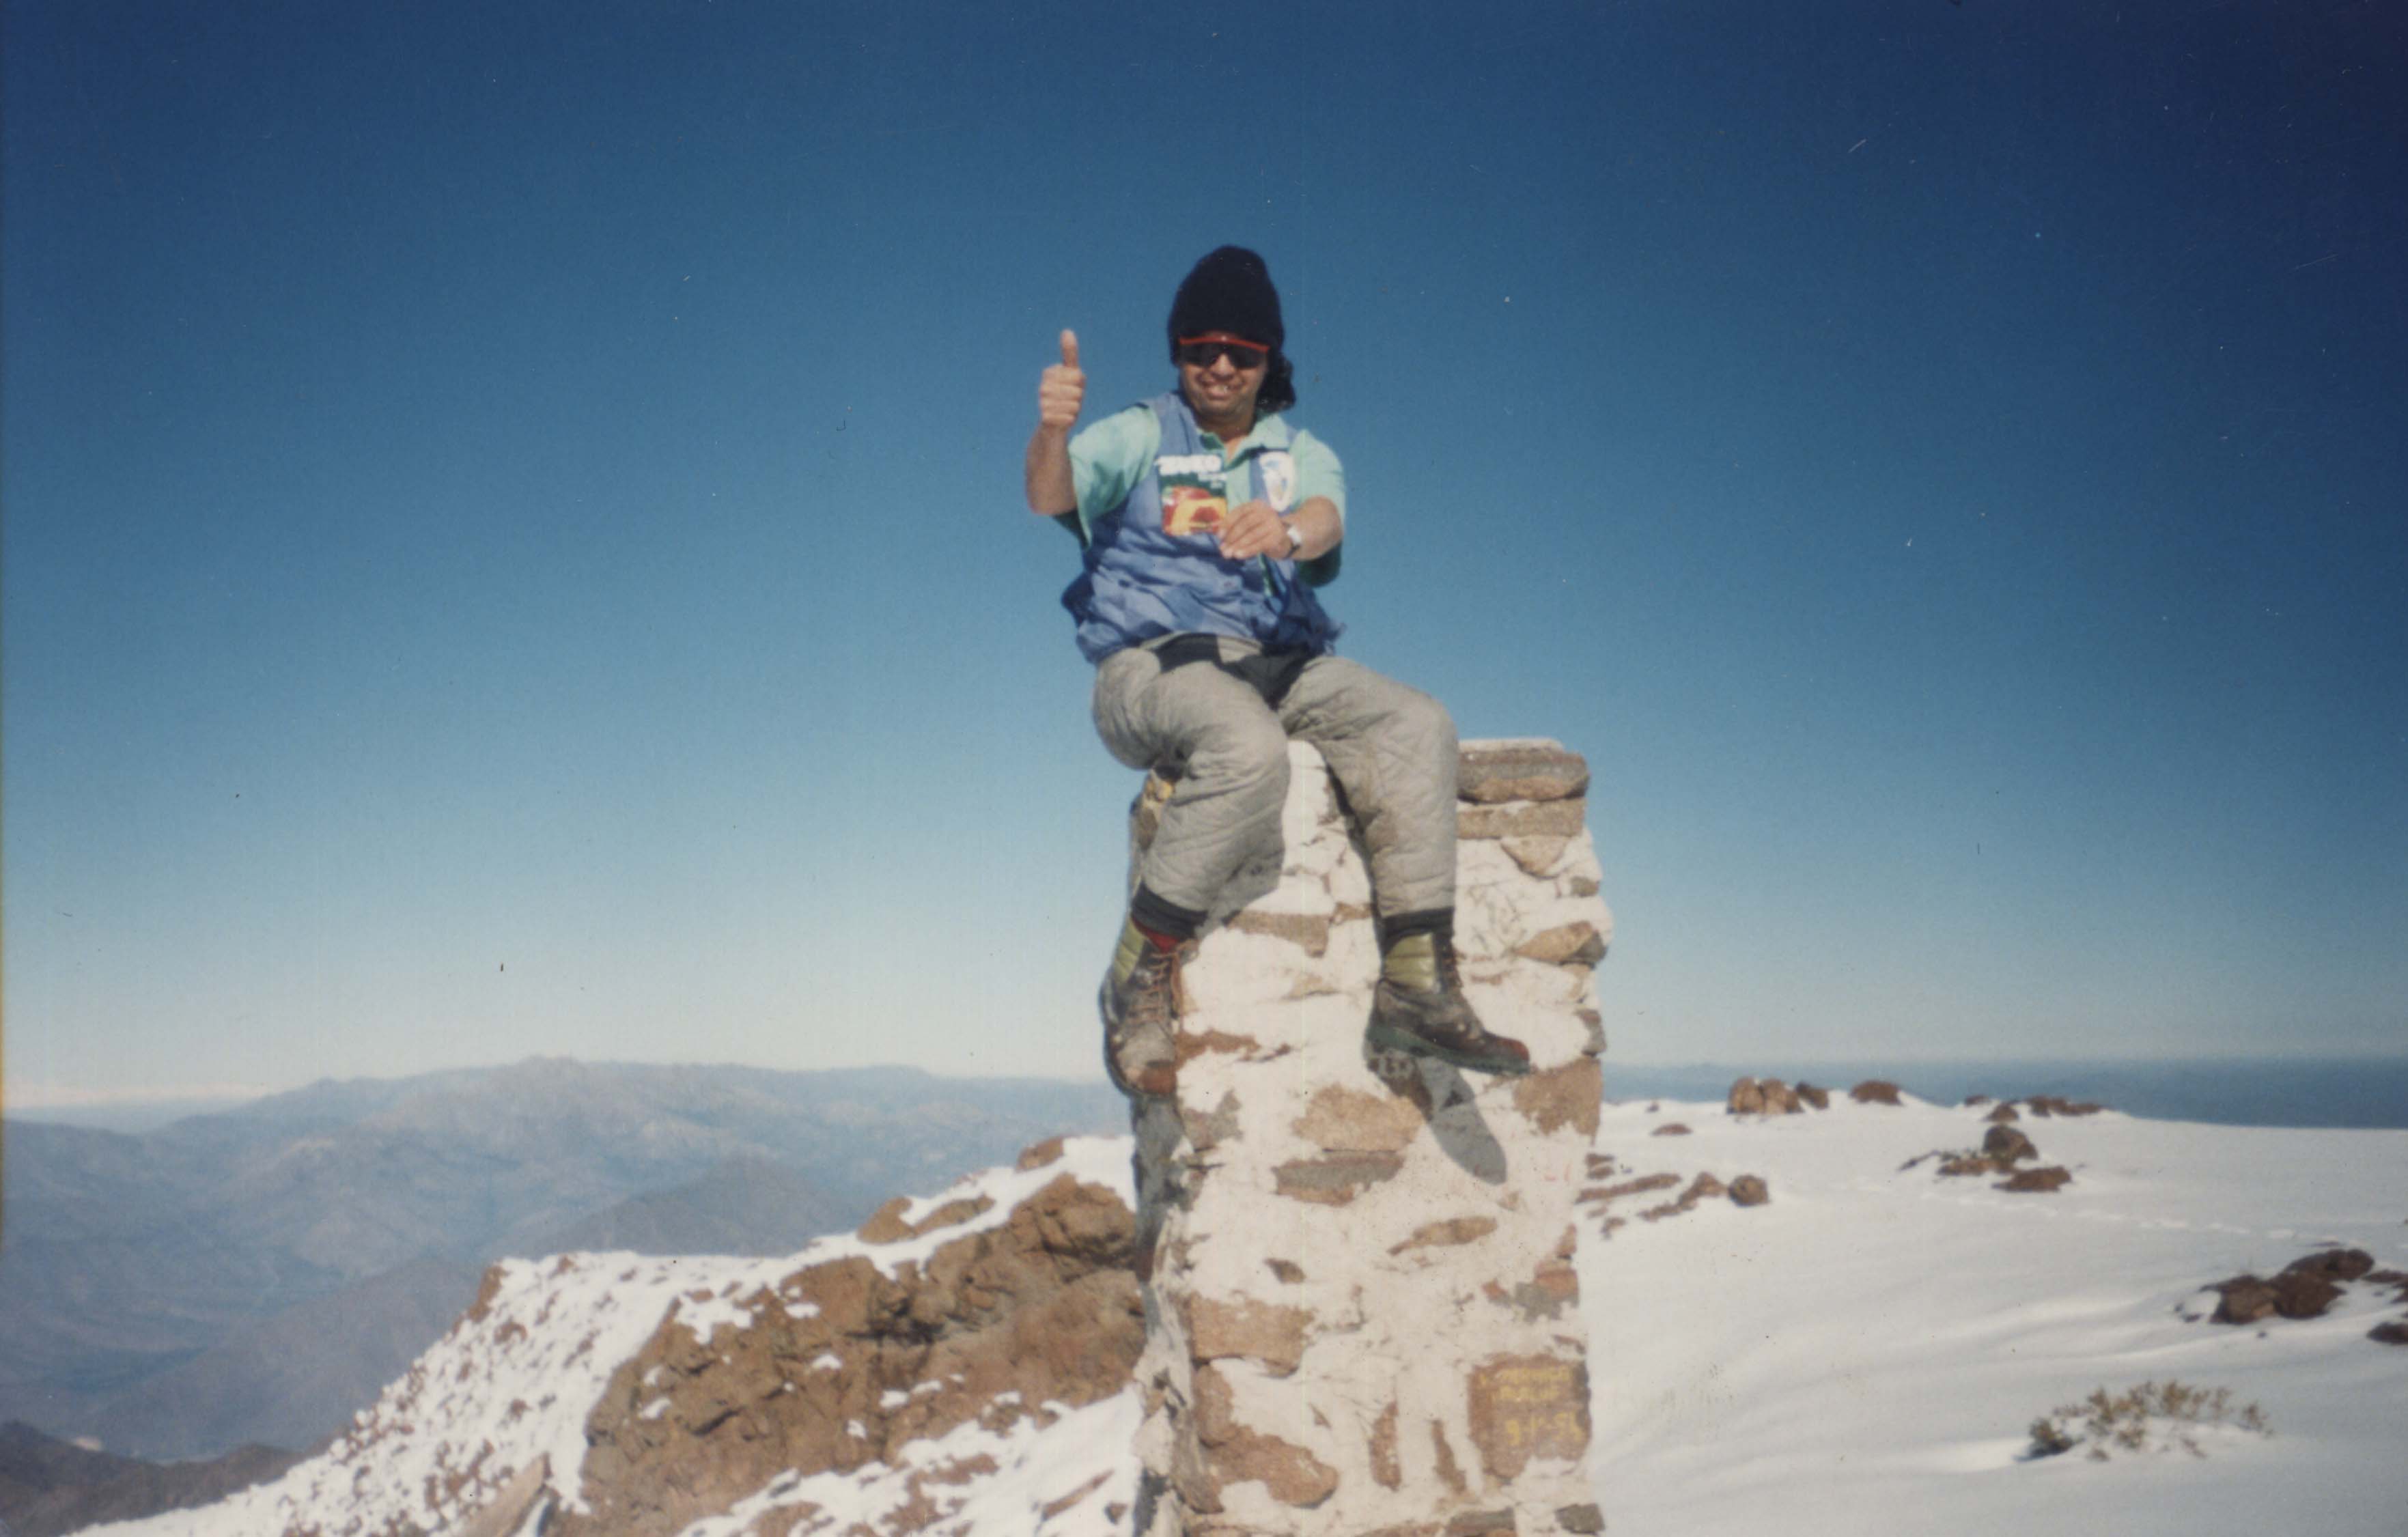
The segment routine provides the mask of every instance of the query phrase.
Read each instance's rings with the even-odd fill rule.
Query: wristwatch
[[[1300,530],[1293,521],[1283,519],[1282,522],[1287,535],[1291,558],[1300,552],[1305,540]]]

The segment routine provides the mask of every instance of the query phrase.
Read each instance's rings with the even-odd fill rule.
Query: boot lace
[[[1168,1029],[1174,1016],[1173,1002],[1178,964],[1178,951],[1148,947],[1139,960],[1128,981],[1127,1009],[1121,1022],[1121,1032],[1125,1039],[1150,1028]]]
[[[1436,951],[1437,976],[1439,989],[1442,993],[1460,993],[1463,989],[1458,960],[1453,943],[1451,934],[1441,933],[1437,937]]]

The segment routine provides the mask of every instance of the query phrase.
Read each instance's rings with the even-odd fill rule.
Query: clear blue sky
[[[1341,649],[1445,698],[1466,735],[1555,735],[1586,754],[1616,946],[1601,978],[1615,1053],[1631,1060],[2395,1051],[2408,1038],[2408,29],[2394,7],[2024,3],[1262,6],[652,3],[355,5],[9,0],[5,40],[5,1009],[11,1098],[291,1082],[566,1055],[1093,1074],[1092,987],[1114,932],[1126,775],[1096,744],[1060,591],[1074,547],[1020,508],[1018,461],[1058,330],[1078,330],[1096,409],[1166,387],[1162,323],[1178,277],[1217,243],[1258,248],[1283,289],[1306,424],[1346,458],[1352,499]]]

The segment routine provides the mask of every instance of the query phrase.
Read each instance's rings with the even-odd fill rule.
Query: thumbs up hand
[[[1067,434],[1078,420],[1083,401],[1084,376],[1080,367],[1077,337],[1073,332],[1065,329],[1060,334],[1061,362],[1043,369],[1039,391],[1039,431]]]

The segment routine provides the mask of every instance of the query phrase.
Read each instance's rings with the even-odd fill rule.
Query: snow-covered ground
[[[2356,1284],[2326,1317],[2234,1328],[2203,1321],[2216,1299],[2200,1288],[2244,1270],[2268,1275],[2323,1243],[2365,1248],[2380,1267],[2408,1270],[2408,1131],[2279,1131],[2145,1121],[2114,1114],[2022,1121],[2046,1162],[2072,1170],[2073,1183],[2051,1194],[2005,1194],[1987,1177],[1940,1177],[1920,1153],[1977,1147],[1987,1128],[1975,1109],[1857,1104],[1838,1097],[1829,1110],[1770,1118],[1727,1117],[1720,1104],[1609,1104],[1596,1146],[1628,1174],[1759,1174],[1771,1202],[1747,1210],[1718,1199],[1653,1223],[1637,1215],[1675,1190],[1584,1205],[1580,1265],[1591,1338],[1596,1486],[1613,1537],[1712,1537],[1777,1529],[1792,1537],[2020,1537],[2061,1533],[2397,1537],[2408,1528],[2408,1352],[2366,1338],[2376,1322],[2408,1316],[2395,1288]],[[1084,1409],[914,1444],[907,1467],[781,1479],[685,1537],[738,1537],[757,1514],[808,1510],[796,1533],[875,1530],[916,1491],[946,1513],[923,1530],[942,1537],[1111,1537],[1109,1509],[1131,1498],[1134,1402],[1128,1394]],[[2091,1392],[2173,1379],[2261,1410],[2270,1437],[2229,1426],[2192,1433],[2197,1448],[2028,1458],[2031,1421]],[[738,1322],[728,1288],[766,1285],[793,1262],[678,1260],[673,1275],[620,1256],[555,1274],[554,1314],[604,1294],[574,1278],[610,1276],[620,1309],[687,1307],[701,1327]],[[107,1531],[257,1537],[304,1515],[339,1533],[347,1516],[317,1502],[356,1490],[322,1459],[236,1501]],[[545,1372],[552,1402],[509,1431],[553,1457],[554,1484],[570,1487],[588,1391]],[[1126,1144],[1072,1145],[1081,1172],[1126,1190]],[[496,1308],[538,1312],[543,1268],[530,1266]],[[432,1413],[389,1450],[422,1479]],[[968,1183],[997,1196],[996,1221],[1031,1178],[1000,1170]],[[911,1473],[988,1468],[954,1484]],[[430,1352],[423,1380],[460,1371]],[[460,1391],[460,1414],[491,1399]],[[1629,1220],[1600,1237],[1601,1214]],[[1652,1135],[1676,1119],[1693,1135]]]
[[[1857,1104],[1836,1096],[1830,1111],[1741,1119],[1710,1105],[1609,1105],[1597,1144],[1630,1171],[1763,1174],[1771,1203],[1744,1211],[1721,1201],[1654,1224],[1632,1221],[1580,1255],[1591,1341],[1596,1480],[1615,1537],[1759,1532],[1770,1517],[1788,1537],[2030,1537],[2036,1533],[2318,1533],[2392,1537],[2408,1531],[2408,1349],[2367,1339],[2377,1321],[2408,1316],[2392,1289],[2355,1285],[2326,1317],[2237,1328],[2202,1321],[2217,1299],[2199,1288],[2245,1270],[2270,1275],[2321,1243],[2365,1248],[2379,1267],[2408,1270],[2408,1131],[2287,1131],[2144,1121],[2114,1114],[2022,1120],[2045,1162],[2071,1169],[2074,1181],[2054,1194],[2002,1193],[1988,1177],[1940,1177],[1919,1153],[1980,1146],[1982,1110]],[[2259,1405],[2272,1435],[2230,1430],[2197,1437],[2200,1450],[2027,1459],[2032,1420],[2092,1391],[2169,1380],[2230,1391],[2232,1406]],[[1649,1134],[1672,1119],[1694,1129],[1683,1138]]]
[[[737,1505],[724,1516],[694,1523],[678,1537],[747,1537],[762,1529],[753,1523],[768,1512],[812,1511],[789,1530],[796,1536],[895,1530],[888,1523],[924,1499],[945,1514],[924,1531],[981,1537],[1124,1537],[1129,1523],[1111,1515],[1135,1503],[1139,1470],[1130,1448],[1143,1415],[1134,1389],[1081,1409],[1067,1410],[1041,1430],[1026,1419],[999,1433],[968,1422],[941,1437],[912,1443],[901,1467],[877,1464],[851,1474],[829,1473],[781,1479]],[[948,1481],[953,1470],[992,1466],[956,1484]]]

